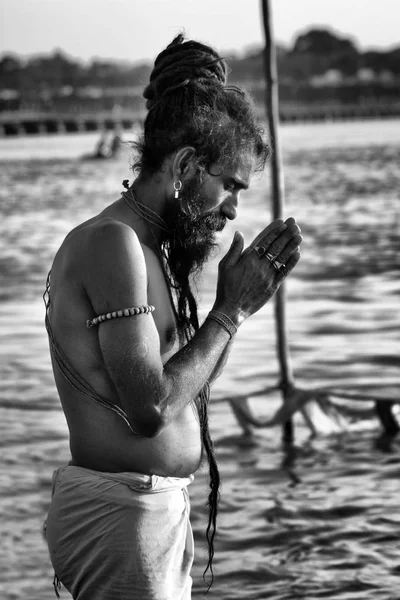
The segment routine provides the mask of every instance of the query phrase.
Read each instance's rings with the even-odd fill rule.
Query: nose
[[[230,220],[234,220],[237,216],[238,194],[232,193],[229,198],[224,201],[221,207],[221,212],[226,218]]]

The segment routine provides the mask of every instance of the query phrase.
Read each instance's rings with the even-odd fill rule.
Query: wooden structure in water
[[[67,112],[63,113],[27,111],[6,111],[0,113],[0,136],[12,136],[19,135],[91,132],[120,129],[125,130],[138,129],[143,123],[144,114],[126,111],[120,112],[116,115],[111,112]],[[380,104],[356,105],[342,104],[322,105],[312,104],[304,105],[283,103],[279,107],[279,119],[280,123],[325,122],[400,117],[400,104]],[[262,108],[259,115],[263,116]]]
[[[63,113],[16,111],[10,111],[6,113],[0,113],[0,136],[7,136],[41,134],[54,134],[69,133],[114,131],[117,130],[131,130],[141,126],[143,122],[143,116],[130,113],[114,116],[111,112],[81,113]]]

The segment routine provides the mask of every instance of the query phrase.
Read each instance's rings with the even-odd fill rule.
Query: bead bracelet
[[[98,316],[91,320],[86,320],[86,327],[90,328],[104,321],[115,318],[126,317],[132,316],[145,313],[150,313],[154,311],[155,307],[151,305],[142,305],[144,306],[133,307],[107,313]]]
[[[234,323],[226,314],[216,310],[212,310],[208,313],[207,317],[217,322],[225,328],[229,334],[231,339],[237,332],[238,328]]]

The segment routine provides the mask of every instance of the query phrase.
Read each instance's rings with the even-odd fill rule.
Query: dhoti
[[[193,535],[189,519],[190,504],[186,487],[193,480],[193,476],[186,478],[169,478],[132,473],[104,473],[69,465],[55,470],[53,477],[53,494],[45,528],[45,533],[55,574],[76,600],[190,600],[192,581],[190,574],[194,553]]]

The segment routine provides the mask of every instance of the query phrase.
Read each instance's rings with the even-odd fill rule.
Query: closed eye
[[[239,190],[239,191],[248,189],[248,185],[240,181],[238,181],[232,178],[230,178],[228,182],[224,186],[226,190],[232,191]]]

